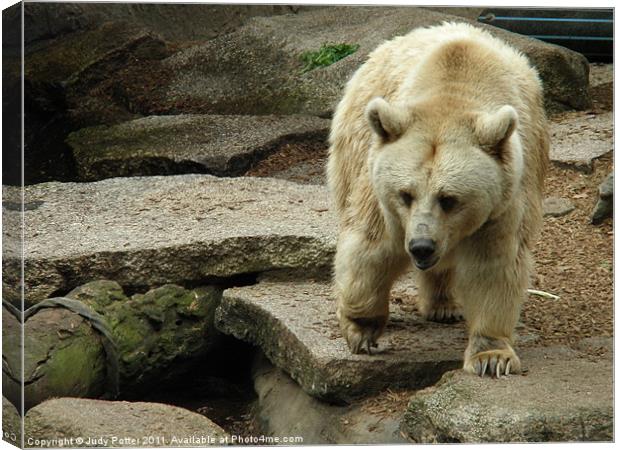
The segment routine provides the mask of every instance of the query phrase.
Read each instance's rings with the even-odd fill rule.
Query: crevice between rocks
[[[266,274],[262,272],[249,272],[247,273],[241,273],[226,277],[213,276],[209,276],[199,279],[178,281],[173,283],[164,283],[156,285],[136,285],[120,284],[126,296],[130,297],[136,294],[144,294],[150,290],[168,284],[173,284],[184,288],[190,290],[203,286],[213,286],[222,290],[234,287],[240,287],[253,285],[258,283],[260,276]],[[63,287],[52,292],[47,298],[64,297],[76,288],[86,283],[71,283],[69,278],[65,276],[65,283]],[[112,276],[105,278],[115,281]]]
[[[209,175],[220,177],[235,177],[244,176],[263,160],[276,153],[288,145],[294,145],[314,147],[327,146],[327,138],[329,130],[325,129],[283,135],[265,144],[251,149],[246,152],[233,156],[223,165],[218,160],[202,159],[198,152],[195,159],[175,160],[166,156],[139,156],[120,159],[111,159],[96,161],[86,168],[86,173],[76,174],[76,182],[91,182],[114,177],[164,176],[198,174]]]

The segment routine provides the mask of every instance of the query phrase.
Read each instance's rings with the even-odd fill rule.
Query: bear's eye
[[[446,213],[451,211],[456,207],[458,202],[456,198],[451,196],[449,196],[443,195],[439,197],[439,202],[440,206],[445,213],[446,211]]]
[[[410,207],[413,201],[413,196],[409,193],[405,191],[400,191],[399,194],[402,202],[408,207]]]

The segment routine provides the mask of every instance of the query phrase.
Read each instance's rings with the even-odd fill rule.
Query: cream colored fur
[[[393,283],[413,262],[408,247],[412,239],[427,238],[436,242],[438,259],[434,266],[418,273],[420,311],[430,320],[450,321],[465,315],[470,337],[463,368],[480,374],[518,372],[521,364],[513,348],[513,334],[531,270],[531,250],[541,225],[541,199],[548,154],[548,133],[544,114],[540,80],[524,56],[482,30],[466,24],[447,23],[440,26],[420,29],[380,45],[352,77],[334,114],[327,171],[328,184],[341,222],[334,270],[337,314],[345,338],[354,354],[376,345],[389,316],[389,293]],[[444,209],[440,201],[456,200],[455,210]]]

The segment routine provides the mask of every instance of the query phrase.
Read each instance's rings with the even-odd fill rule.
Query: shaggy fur
[[[481,29],[465,24],[446,23],[441,26],[419,29],[380,45],[349,81],[333,118],[327,171],[328,183],[341,222],[334,270],[337,314],[343,334],[352,352],[371,351],[388,320],[390,287],[414,260],[417,264],[420,311],[428,320],[453,321],[465,316],[469,331],[469,343],[465,353],[464,369],[481,374],[519,373],[521,364],[513,348],[513,335],[532,266],[531,251],[542,222],[541,205],[544,175],[548,161],[548,133],[542,102],[542,88],[537,74],[523,55]],[[432,261],[421,262],[412,257],[411,243],[432,241],[436,246]]]

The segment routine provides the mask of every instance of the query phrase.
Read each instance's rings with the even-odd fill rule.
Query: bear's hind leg
[[[426,320],[443,323],[452,323],[463,320],[463,312],[461,307],[455,300],[452,287],[453,277],[452,271],[444,271],[442,272],[421,272],[418,276],[418,308],[420,313]]]
[[[407,261],[394,255],[389,243],[368,240],[360,232],[341,233],[335,260],[335,282],[337,305],[337,317],[343,334],[352,353],[357,354],[365,351],[371,355],[371,347],[377,347],[377,340],[382,333],[387,322],[389,313],[389,296],[392,285]]]

